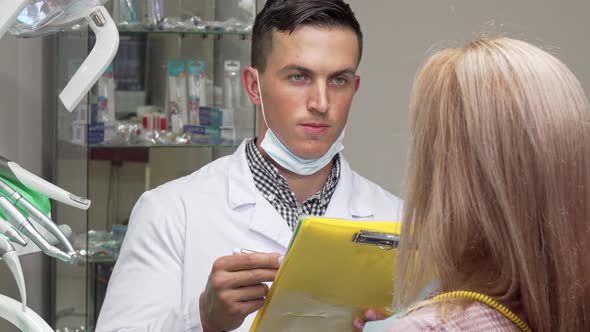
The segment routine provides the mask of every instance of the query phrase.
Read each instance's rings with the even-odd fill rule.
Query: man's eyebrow
[[[278,72],[282,73],[290,71],[296,71],[304,73],[310,75],[314,74],[313,70],[310,69],[299,65],[286,65]],[[355,69],[351,68],[347,68],[335,72],[330,74],[330,76],[347,75],[347,74],[352,75],[356,75],[356,73]]]
[[[308,74],[313,74],[313,72],[311,69],[298,65],[291,64],[283,67],[279,72],[281,73],[291,71],[297,71],[302,72]]]
[[[353,69],[350,68],[346,69],[340,70],[330,75],[333,76],[344,75],[349,74],[353,76],[357,75],[356,74],[356,71]]]

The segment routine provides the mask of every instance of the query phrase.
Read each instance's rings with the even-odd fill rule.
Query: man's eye
[[[335,85],[344,85],[349,81],[346,78],[342,77],[336,77],[332,80]]]
[[[301,74],[293,74],[289,76],[290,80],[294,81],[295,82],[302,82],[306,79],[305,75]]]

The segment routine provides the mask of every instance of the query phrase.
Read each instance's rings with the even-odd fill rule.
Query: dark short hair
[[[305,26],[350,28],[357,36],[358,42],[358,63],[362,57],[363,36],[360,26],[353,12],[348,4],[341,0],[268,0],[262,10],[257,16],[253,27],[251,56],[252,66],[263,72],[266,68],[267,60],[272,48],[272,34],[273,30],[292,33],[299,27]]]

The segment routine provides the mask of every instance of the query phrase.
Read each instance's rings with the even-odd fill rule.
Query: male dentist
[[[341,154],[349,110],[361,80],[356,73],[362,55],[362,31],[350,7],[341,0],[269,0],[256,18],[252,36],[252,66],[244,69],[242,79],[247,93],[259,111],[259,130],[257,138],[243,142],[233,155],[216,160],[192,174],[146,192],[138,201],[132,213],[128,232],[109,284],[106,298],[98,322],[96,332],[183,331],[248,331],[256,312],[263,305],[268,289],[265,283],[273,280],[300,216],[313,215],[360,220],[400,220],[401,201],[375,184],[357,174]],[[258,253],[232,255],[233,248],[247,248]]]

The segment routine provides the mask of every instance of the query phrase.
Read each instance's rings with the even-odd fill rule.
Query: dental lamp
[[[91,203],[88,199],[77,196],[44,180],[23,168],[15,162],[0,156],[0,256],[10,269],[16,280],[21,297],[20,302],[0,294],[0,316],[24,331],[54,332],[36,313],[26,307],[26,292],[23,275],[18,256],[38,251],[68,263],[76,264],[78,257],[67,237],[72,231],[66,224],[58,226],[51,220],[49,199],[86,211]],[[33,38],[67,30],[87,23],[96,36],[96,42],[90,53],[59,95],[60,100],[70,113],[84,97],[113,60],[119,45],[119,35],[115,24],[108,12],[102,5],[109,0],[0,0],[0,38],[7,32],[14,36],[22,38]]]
[[[0,0],[0,39],[6,31],[17,37],[27,38],[43,36],[65,30],[73,26],[77,26],[86,21],[96,36],[96,44],[59,96],[66,109],[71,112],[104,72],[115,56],[119,43],[119,37],[116,25],[106,9],[101,5],[108,0]]]

